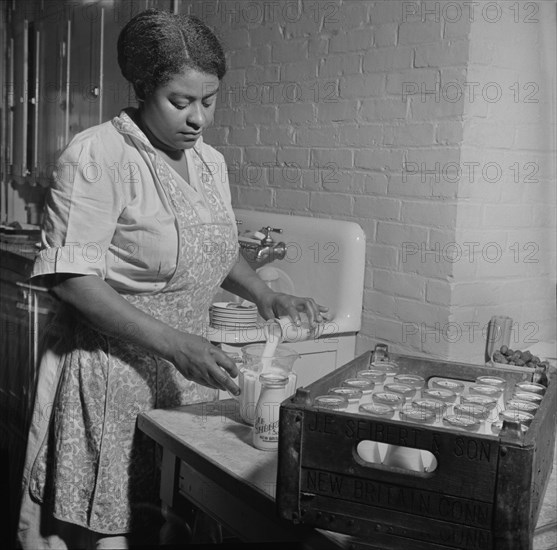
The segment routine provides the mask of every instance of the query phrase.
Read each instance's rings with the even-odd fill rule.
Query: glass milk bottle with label
[[[261,450],[272,451],[278,451],[279,433],[279,416],[280,404],[286,397],[286,386],[288,382],[288,378],[280,374],[267,372],[260,375],[261,390],[256,408],[255,419],[253,430],[253,446]]]
[[[242,392],[238,398],[241,418],[248,424],[253,425],[256,411],[256,407],[261,391],[260,375],[264,373],[271,373],[287,377],[287,385],[285,389],[285,398],[295,393],[297,382],[297,377],[293,370],[294,363],[301,356],[290,348],[282,345],[277,345],[269,352],[268,344],[250,344],[242,348],[243,364],[238,378],[238,382]]]

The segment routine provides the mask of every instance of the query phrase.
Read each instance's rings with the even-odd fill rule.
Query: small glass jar
[[[334,395],[341,395],[345,397],[348,402],[348,406],[347,410],[351,411],[356,412],[363,394],[361,390],[357,388],[347,387],[334,387],[329,390],[329,394]]]
[[[506,410],[517,410],[530,413],[534,415],[537,411],[539,407],[538,405],[532,402],[526,401],[522,401],[518,399],[510,399],[506,404]]]
[[[468,418],[472,418],[476,419],[480,421],[485,421],[489,416],[490,410],[486,407],[482,405],[478,404],[468,403],[461,403],[454,406],[454,414],[460,416]]]
[[[484,395],[462,395],[460,398],[462,404],[472,404],[481,405],[485,407],[491,411],[497,406],[498,400],[497,398]]]
[[[543,364],[536,364],[534,370],[532,377],[532,382],[537,383],[544,386],[544,387],[548,386],[549,382],[547,373],[549,364],[546,365],[542,363]]]
[[[492,386],[503,389],[506,388],[507,380],[503,378],[494,376],[478,376],[475,381],[477,385],[478,384]]]
[[[306,313],[300,313],[301,320],[299,325],[296,325],[289,316],[285,316],[277,318],[270,319],[263,325],[263,332],[267,341],[279,340],[277,342],[298,342],[318,338],[322,335],[324,326],[323,324],[316,324],[314,327],[310,326],[308,317]]]
[[[400,383],[393,382],[391,383],[387,383],[384,385],[384,389],[389,392],[400,394],[406,401],[412,399],[416,394],[416,388],[408,385]]]
[[[372,394],[372,401],[377,404],[389,405],[395,409],[399,409],[405,403],[405,398],[401,394],[382,390],[379,391],[374,391]]]
[[[423,377],[416,374],[404,373],[394,375],[393,379],[394,383],[406,384],[407,385],[413,387],[417,390],[421,390],[425,385],[425,380]]]
[[[492,423],[491,426],[491,432],[498,435],[500,432],[502,428],[503,423],[502,419]],[[528,426],[524,425],[525,424],[520,424],[521,429],[523,434],[524,432],[528,431]]]
[[[539,394],[527,392],[520,391],[516,391],[513,395],[513,399],[518,399],[522,401],[528,401],[540,405],[543,398],[543,396]]]
[[[372,361],[384,361],[388,359],[389,352],[388,351],[388,345],[386,344],[378,343],[380,344],[376,344],[375,348],[372,354]]]
[[[395,409],[390,405],[383,404],[377,403],[366,403],[360,405],[358,410],[360,413],[389,419],[393,417],[395,413]]]
[[[537,394],[542,396],[545,394],[546,390],[545,386],[534,382],[520,382],[515,385],[515,392],[519,391]]]
[[[385,373],[386,377],[386,381],[389,382],[393,381],[394,376],[398,374],[400,370],[399,366],[395,363],[390,361],[375,361],[371,363],[372,369],[381,371]]]
[[[453,404],[456,400],[457,396],[452,390],[440,388],[426,388],[422,390],[422,398],[430,398],[440,400],[448,404]]]
[[[499,415],[499,419],[502,421],[509,420],[507,421],[517,422],[525,426],[529,427],[535,416],[529,413],[517,410],[507,410],[502,411]]]
[[[424,424],[433,424],[436,419],[436,415],[434,411],[422,409],[414,408],[410,403],[402,408],[399,412],[400,420],[404,421],[417,423]]]
[[[443,424],[448,427],[461,429],[475,432],[479,430],[481,426],[481,422],[477,419],[472,417],[465,417],[461,415],[452,414],[444,416],[443,420]]]
[[[440,378],[431,381],[431,387],[435,389],[447,389],[454,392],[455,394],[460,395],[464,391],[465,387],[464,383],[456,380],[445,378]]]
[[[421,410],[426,410],[434,413],[437,420],[441,419],[446,412],[448,405],[443,401],[438,399],[428,398],[422,398],[424,397],[415,399],[411,402],[412,407]]]
[[[360,403],[371,403],[371,395],[375,387],[375,383],[371,380],[367,380],[362,378],[348,378],[343,381],[342,384],[343,387],[355,388],[362,391],[362,395]]]
[[[477,384],[469,387],[469,395],[482,395],[498,399],[503,395],[503,388],[487,385]]]
[[[320,409],[327,409],[341,411],[347,409],[349,404],[347,398],[342,395],[333,395],[330,394],[318,396],[313,399],[313,406]]]
[[[357,372],[357,378],[361,378],[373,381],[375,384],[377,386],[384,383],[386,378],[386,372],[376,369],[370,369],[372,368],[360,371]]]

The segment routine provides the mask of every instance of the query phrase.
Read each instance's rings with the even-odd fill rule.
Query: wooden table
[[[231,399],[187,406],[169,410],[155,410],[139,415],[138,427],[163,447],[163,457],[160,495],[165,508],[172,510],[180,498],[185,497],[196,506],[221,523],[227,530],[246,542],[265,542],[298,541],[308,550],[376,548],[370,541],[362,542],[350,536],[293,524],[277,517],[275,504],[277,453],[257,450],[251,445],[251,428],[240,419],[237,402]],[[534,550],[554,550],[557,546],[557,509],[556,502],[557,488],[556,467],[555,462],[538,522],[533,545]]]

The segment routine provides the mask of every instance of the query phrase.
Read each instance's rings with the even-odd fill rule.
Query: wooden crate
[[[522,433],[516,424],[506,422],[498,435],[472,433],[465,431],[369,417],[347,412],[318,409],[312,406],[312,400],[369,365],[372,352],[367,352],[305,388],[300,388],[295,395],[280,404],[279,453],[277,480],[277,504],[279,515],[294,522],[352,535],[374,547],[385,549],[437,550],[446,549],[487,549],[524,550],[532,547],[533,534],[552,467],[556,425],[556,372],[551,367],[547,391],[528,431]],[[531,371],[472,365],[390,354],[404,372],[415,372],[428,379],[434,376],[448,377],[473,382],[478,375],[498,375],[513,383],[531,379]],[[428,450],[437,458],[438,466],[434,472],[413,472],[367,463],[356,454],[356,445],[364,439]]]

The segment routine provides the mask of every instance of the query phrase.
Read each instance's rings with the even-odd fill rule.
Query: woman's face
[[[218,77],[192,69],[186,69],[181,73],[177,74],[165,84],[160,86],[142,102],[141,111],[141,120],[150,132],[149,138],[157,148],[173,151],[188,149],[193,147],[205,128],[211,124],[213,120],[219,83]]]

